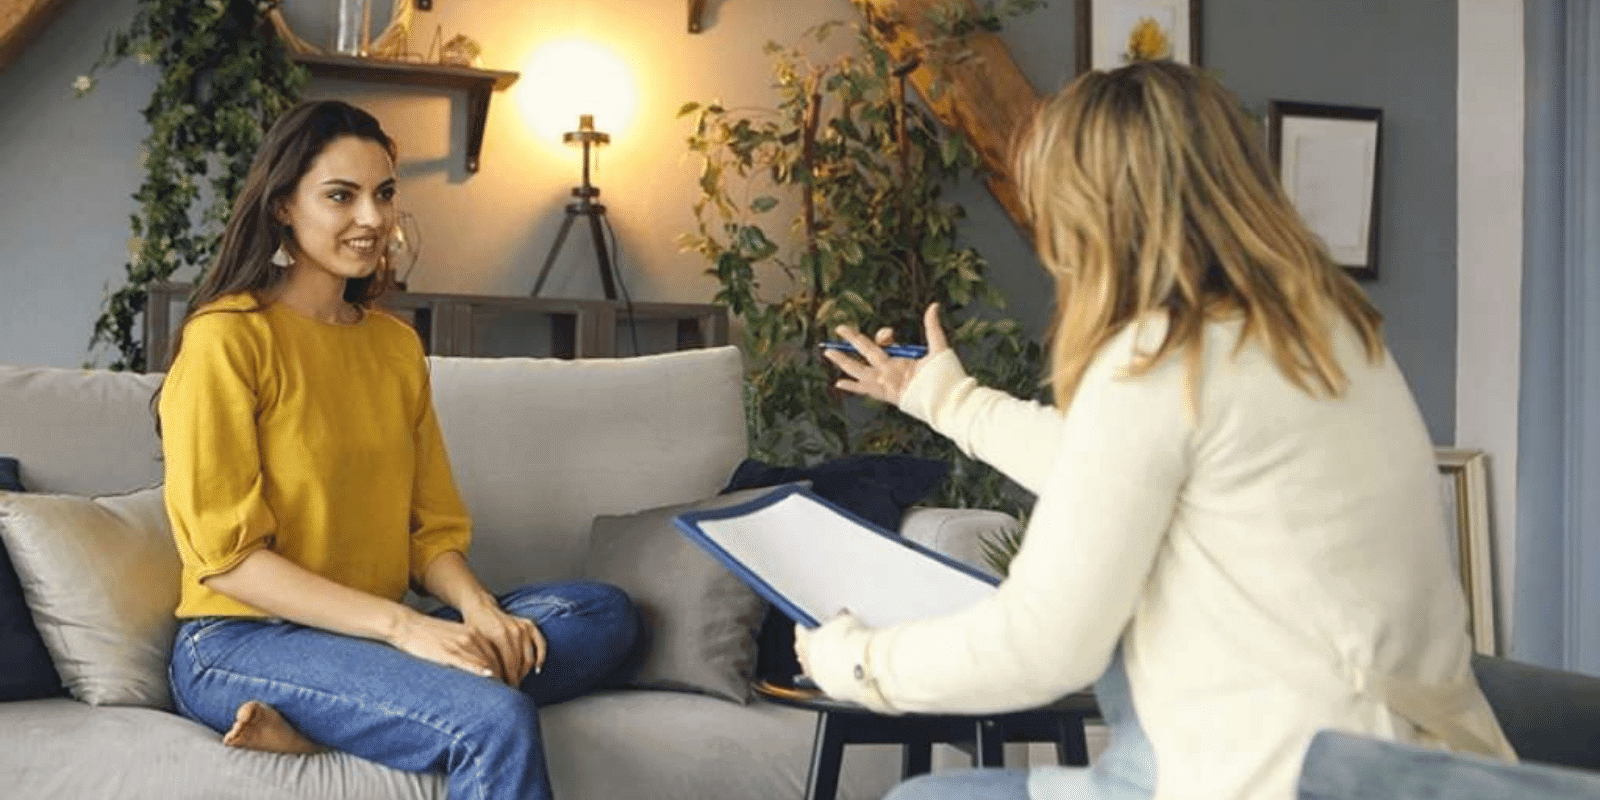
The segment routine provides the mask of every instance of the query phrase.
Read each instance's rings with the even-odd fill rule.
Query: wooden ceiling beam
[[[24,51],[53,15],[63,4],[63,0],[0,0],[0,69],[7,67]]]
[[[942,123],[964,134],[977,150],[988,173],[987,184],[993,195],[1024,233],[1029,230],[1018,189],[1011,175],[1009,156],[1012,138],[1030,118],[1041,97],[1015,62],[1003,40],[989,31],[974,33],[968,41],[973,56],[944,67],[948,71],[941,95],[933,98],[934,69],[922,54],[931,47],[929,17],[933,9],[947,4],[950,0],[869,0],[871,23],[896,61],[903,63],[914,56],[922,63],[908,76],[928,107]]]

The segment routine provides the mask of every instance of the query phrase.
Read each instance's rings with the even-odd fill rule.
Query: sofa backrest
[[[595,515],[627,513],[709,497],[724,487],[748,449],[742,401],[743,370],[741,352],[732,346],[633,358],[574,360],[510,358],[433,358],[432,377],[436,407],[457,481],[477,527],[470,562],[490,590],[501,591],[522,582],[575,575],[587,546],[590,525]]]
[[[23,484],[32,491],[90,496],[122,493],[157,485],[162,479],[160,448],[150,401],[160,381],[160,375],[92,370],[0,366],[0,455],[19,459]]]
[[[470,561],[491,590],[501,591],[524,582],[576,575],[594,515],[625,513],[708,497],[722,488],[746,452],[742,359],[737,347],[720,347],[633,358],[584,360],[434,357],[430,361],[434,399],[456,477],[477,529]],[[18,458],[23,482],[31,491],[88,495],[123,493],[161,482],[160,449],[149,404],[160,375],[0,366],[0,454]]]

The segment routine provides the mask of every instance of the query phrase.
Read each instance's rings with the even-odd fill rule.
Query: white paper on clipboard
[[[688,513],[675,519],[680,529],[797,622],[813,627],[845,608],[869,627],[881,627],[954,612],[986,597],[997,589],[993,578],[852,516],[799,486],[787,486],[737,507]]]

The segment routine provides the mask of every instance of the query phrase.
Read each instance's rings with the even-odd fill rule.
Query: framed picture
[[[1445,509],[1451,553],[1468,602],[1470,631],[1476,650],[1481,653],[1497,655],[1493,570],[1488,499],[1487,455],[1480,450],[1439,447],[1435,450],[1440,479],[1440,490]]]
[[[1377,274],[1379,202],[1378,187],[1381,164],[1381,109],[1270,100],[1268,114],[1268,146],[1282,185],[1307,224],[1322,240],[1335,261],[1357,278],[1376,279]]]
[[[1076,31],[1077,73],[1093,69],[1112,69],[1126,65],[1129,61],[1167,58],[1182,63],[1197,65],[1201,64],[1201,0],[1076,0]]]

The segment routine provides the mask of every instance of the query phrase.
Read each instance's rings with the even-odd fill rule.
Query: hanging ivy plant
[[[161,77],[143,114],[150,127],[140,158],[146,176],[135,195],[140,210],[132,216],[125,281],[107,295],[101,315],[94,322],[89,348],[107,343],[118,351],[110,369],[140,371],[165,365],[147,365],[138,326],[147,298],[147,287],[189,267],[202,273],[215,255],[223,226],[266,127],[297,101],[310,74],[295,62],[275,34],[268,16],[277,3],[248,0],[141,0],[131,24],[110,36],[99,60],[73,84],[80,98],[93,90],[97,74],[132,56],[140,65],[155,65]]]
[[[962,135],[945,128],[906,92],[906,76],[920,61],[935,66],[965,57],[961,40],[973,31],[998,29],[1000,14],[1029,11],[1040,3],[1014,0],[999,9],[952,2],[937,22],[942,35],[912,63],[897,63],[872,31],[870,3],[855,0],[866,21],[827,23],[804,33],[819,42],[846,28],[854,46],[832,60],[815,62],[805,48],[768,44],[779,99],[775,108],[728,108],[719,103],[687,103],[678,114],[695,120],[687,147],[702,160],[695,231],[680,238],[684,246],[705,256],[720,286],[716,297],[742,324],[747,362],[746,407],[752,455],[779,463],[805,465],[855,451],[911,453],[949,461],[952,473],[933,502],[947,506],[997,508],[1023,517],[1032,498],[992,468],[965,456],[951,442],[914,419],[875,402],[841,394],[832,385],[838,374],[816,349],[838,323],[893,328],[899,341],[921,341],[923,311],[931,301],[942,305],[951,341],[969,370],[986,384],[1026,397],[1040,396],[1040,347],[1002,313],[1004,298],[986,279],[987,263],[958,233],[965,209],[949,200],[944,190],[962,177],[976,177],[982,162]]]

